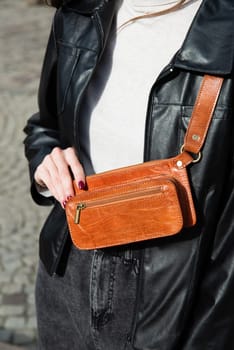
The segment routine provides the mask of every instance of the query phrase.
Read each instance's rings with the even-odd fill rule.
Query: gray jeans
[[[131,350],[131,337],[134,320],[134,316],[139,265],[139,260],[130,253],[115,254],[111,251],[81,251],[72,246],[66,270],[64,277],[50,277],[45,270],[41,262],[39,266],[36,287],[36,303],[38,326],[39,350],[45,350]]]

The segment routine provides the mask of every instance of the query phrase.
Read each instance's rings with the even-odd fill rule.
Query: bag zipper
[[[79,224],[80,221],[81,211],[87,208],[89,208],[97,206],[110,205],[114,203],[121,202],[128,200],[139,198],[143,197],[145,195],[149,195],[159,193],[163,193],[165,190],[165,186],[160,185],[160,186],[145,189],[139,192],[135,191],[128,193],[117,195],[114,197],[105,198],[101,199],[93,200],[92,199],[87,202],[80,202],[77,204],[74,222],[75,224]]]

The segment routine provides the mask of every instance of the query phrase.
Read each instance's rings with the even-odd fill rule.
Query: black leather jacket
[[[181,48],[155,81],[150,94],[146,122],[145,148],[144,152],[145,161],[175,156],[179,152],[201,80],[204,73],[224,76],[225,80],[202,154],[202,160],[188,169],[198,218],[196,226],[173,237],[161,239],[137,246],[141,256],[140,278],[133,349],[170,350],[234,350],[234,148],[233,81],[234,39],[234,0],[204,0]],[[45,156],[56,146],[62,147],[73,146],[79,151],[79,141],[77,137],[77,129],[80,105],[86,88],[99,61],[105,45],[118,2],[111,0],[74,0],[56,12],[43,67],[39,92],[39,112],[30,118],[25,129],[26,134],[25,145],[32,181],[32,194],[35,201],[40,204],[51,204],[54,200],[44,198],[36,191],[33,179],[35,169]],[[50,274],[59,273],[62,265],[65,261],[65,247],[69,241],[64,212],[56,202],[42,230],[40,241],[40,256]]]

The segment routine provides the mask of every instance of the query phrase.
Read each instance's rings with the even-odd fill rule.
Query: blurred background
[[[23,140],[25,136],[22,130],[27,120],[37,109],[37,93],[42,62],[53,15],[55,10],[43,4],[41,0],[0,0],[0,350],[21,349],[36,349],[36,325],[34,295],[34,287],[38,258],[38,239],[40,228],[50,208],[40,207],[33,203],[29,193],[29,180],[27,164],[24,155]]]

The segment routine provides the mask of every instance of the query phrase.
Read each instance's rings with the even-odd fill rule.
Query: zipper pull
[[[74,219],[75,224],[79,224],[81,211],[82,210],[85,208],[86,208],[86,204],[84,203],[79,203],[77,206],[76,210],[75,219],[75,221]]]

